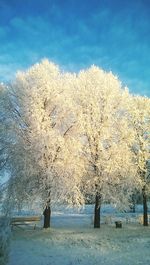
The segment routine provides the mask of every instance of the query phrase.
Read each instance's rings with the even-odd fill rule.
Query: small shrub
[[[9,253],[9,248],[10,236],[10,232],[9,219],[6,217],[0,217],[0,265],[6,265],[8,261]]]

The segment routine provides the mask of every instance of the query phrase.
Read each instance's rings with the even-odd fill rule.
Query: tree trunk
[[[49,228],[50,226],[51,214],[51,210],[50,206],[46,206],[46,207],[43,213],[44,217],[44,224],[43,228]]]
[[[145,186],[142,190],[143,200],[143,224],[144,226],[148,226],[148,211],[147,202],[147,198],[145,190]]]
[[[95,199],[95,205],[94,220],[94,228],[100,228],[100,213],[101,201],[101,197],[99,193],[97,191]]]
[[[133,213],[135,213],[136,202],[136,198],[134,193],[131,198],[132,200],[132,204],[130,208]]]

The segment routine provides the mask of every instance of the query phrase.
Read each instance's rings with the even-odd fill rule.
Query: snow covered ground
[[[150,227],[144,227],[138,223],[137,215],[140,214],[140,208],[136,214],[126,213],[121,214],[109,208],[109,206],[103,209],[103,215],[102,224],[100,229],[93,229],[93,223],[92,219],[93,207],[89,206],[84,209],[81,209],[79,212],[71,209],[57,209],[53,212],[52,221],[52,228],[43,230],[41,224],[34,231],[32,226],[21,228],[17,228],[13,229],[11,246],[10,257],[8,265],[87,265],[133,265],[137,264],[148,265],[150,264]],[[121,228],[116,229],[115,227],[114,220],[122,220],[123,224],[122,230]],[[108,225],[104,223],[105,219],[104,216],[111,217],[111,221]],[[129,224],[125,221],[128,221],[126,217],[130,218]]]

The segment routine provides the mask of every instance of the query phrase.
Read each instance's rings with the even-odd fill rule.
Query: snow
[[[42,229],[41,223],[34,231],[32,225],[30,226],[21,228],[17,227],[13,229],[11,245],[10,257],[8,265],[90,265],[135,265],[139,264],[146,265],[150,264],[150,257],[149,253],[150,241],[150,227],[144,227],[138,223],[138,219],[136,218],[140,213],[140,207],[135,214],[131,213],[119,213],[114,209],[109,206],[103,208],[103,215],[114,216],[109,224],[104,223],[104,217],[102,220],[101,229],[93,229],[92,218],[93,206],[87,206],[85,209],[75,210],[63,208],[59,209],[60,208],[55,209],[52,216],[52,227],[49,229]],[[123,226],[124,227],[116,229],[114,221],[122,218]],[[131,216],[130,223],[126,223],[126,216]]]

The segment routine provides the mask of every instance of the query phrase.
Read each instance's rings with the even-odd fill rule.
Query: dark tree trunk
[[[133,213],[135,213],[136,201],[135,193],[134,195],[133,193],[131,200],[132,198],[132,204],[130,208]]]
[[[50,226],[51,214],[51,210],[50,206],[46,206],[46,207],[43,213],[44,217],[44,224],[43,228],[49,228]]]
[[[136,206],[135,202],[133,203],[132,212],[135,213],[135,210]]]
[[[95,205],[94,220],[94,228],[100,228],[100,213],[101,201],[101,197],[99,193],[97,191],[95,199]]]
[[[145,186],[142,190],[143,200],[143,224],[144,226],[148,226],[148,212],[147,201],[147,197],[145,189]]]

